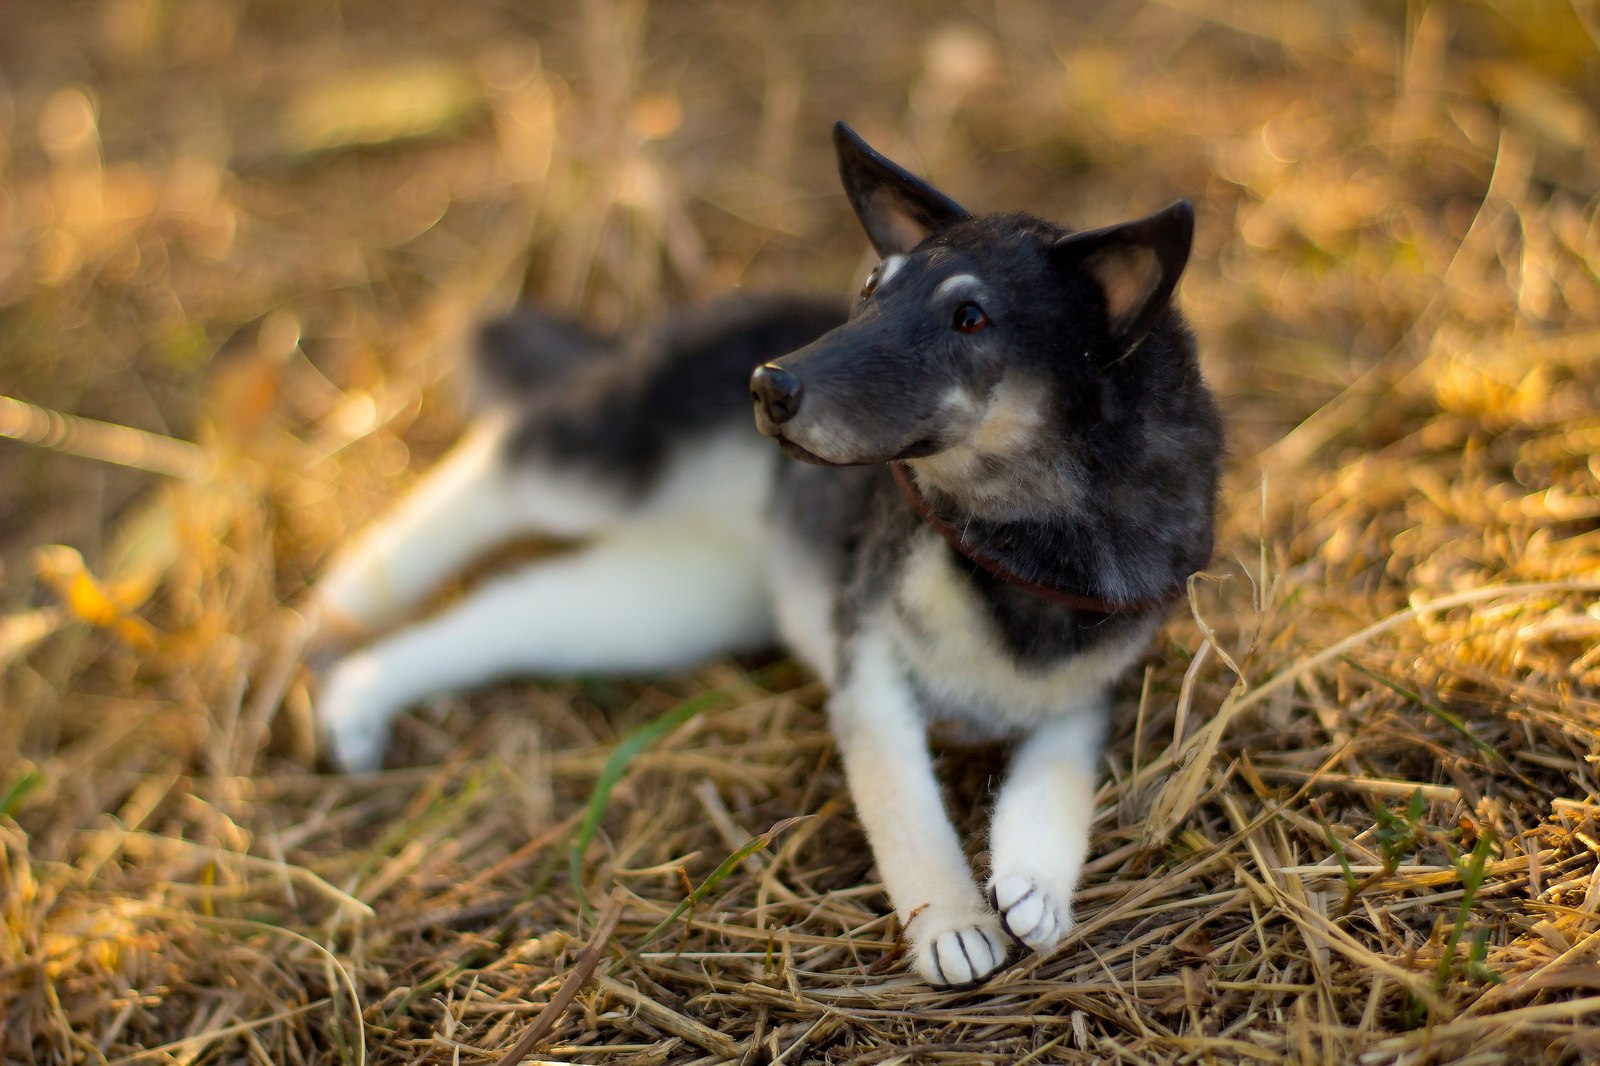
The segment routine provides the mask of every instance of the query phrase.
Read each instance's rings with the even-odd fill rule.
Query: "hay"
[[[106,0],[33,9],[0,32],[0,434],[0,947],[0,1043],[17,1062],[812,1062],[1568,1062],[1600,1056],[1600,812],[1594,759],[1600,754],[1600,318],[1595,16],[1587,9],[1468,0],[1395,10],[1164,0],[1132,9],[1009,0],[990,9],[939,4],[908,14],[836,3],[686,9],[626,0],[528,7],[352,0],[338,6]],[[1190,193],[1200,202],[1199,253],[1183,289],[1234,437],[1218,563],[1127,689],[1104,781],[1076,935],[1053,959],[1028,958],[977,992],[937,993],[912,980],[843,787],[813,680],[783,659],[715,663],[681,677],[533,682],[435,702],[403,721],[391,771],[359,778],[313,773],[304,621],[291,608],[331,547],[444,448],[461,424],[450,381],[464,329],[521,294],[610,326],[739,285],[847,289],[864,252],[834,185],[825,132],[842,115],[966,202],[1100,224]],[[993,760],[949,752],[942,763],[967,796],[990,787]],[[663,713],[705,702],[620,766],[619,742]],[[956,807],[981,847],[982,803]]]

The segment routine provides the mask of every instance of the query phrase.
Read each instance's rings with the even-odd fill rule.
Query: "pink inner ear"
[[[1099,282],[1105,295],[1108,317],[1114,329],[1126,328],[1137,317],[1161,281],[1161,267],[1154,250],[1146,246],[1135,245],[1105,252],[1091,259],[1087,265],[1090,271]]]
[[[906,210],[904,204],[894,197],[879,194],[873,197],[879,224],[884,230],[879,236],[888,240],[891,250],[903,253],[909,251],[924,240],[930,233],[930,228],[926,222]]]

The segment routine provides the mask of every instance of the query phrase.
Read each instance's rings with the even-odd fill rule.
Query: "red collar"
[[[889,464],[897,485],[914,511],[961,555],[1006,584],[1048,601],[1081,610],[1110,615],[1131,615],[1170,605],[1186,595],[1186,586],[1157,598],[1126,603],[1120,603],[1072,593],[1023,578],[1002,563],[973,548],[954,527],[935,512],[913,483],[904,463],[895,461]]]

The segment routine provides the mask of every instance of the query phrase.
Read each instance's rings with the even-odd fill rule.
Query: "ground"
[[[448,4],[433,0],[19,0],[0,10],[0,1038],[13,1062],[596,1062],[1562,1062],[1600,1059],[1600,798],[1600,218],[1600,13],[1586,0],[1289,5],[1261,2],[817,4]],[[1217,559],[1121,695],[1076,935],[971,993],[934,992],[909,977],[807,675],[776,654],[649,680],[541,680],[435,702],[404,720],[388,772],[359,778],[317,773],[296,604],[333,545],[403,488],[460,430],[460,341],[476,319],[526,297],[608,328],[741,286],[847,292],[865,275],[866,247],[835,183],[828,127],[841,117],[967,204],[1099,226],[1189,195],[1200,212],[1196,254],[1181,293],[1230,423],[1230,461]],[[979,828],[994,761],[956,752],[943,757],[968,827]]]

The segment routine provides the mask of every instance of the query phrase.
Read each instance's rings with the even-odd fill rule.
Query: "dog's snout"
[[[770,421],[779,424],[789,421],[798,413],[802,391],[801,383],[795,375],[777,365],[769,363],[756,368],[751,379],[752,395]]]

